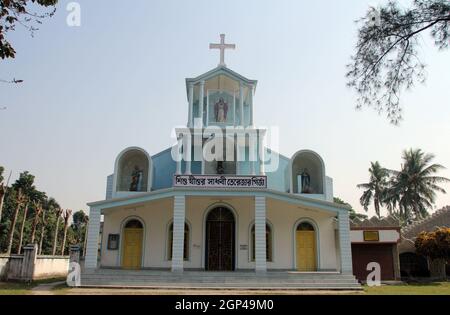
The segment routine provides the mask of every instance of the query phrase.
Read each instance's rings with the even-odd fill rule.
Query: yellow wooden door
[[[296,231],[296,253],[297,269],[300,271],[316,271],[316,260],[315,231]]]
[[[122,262],[122,267],[128,269],[138,269],[141,267],[142,251],[142,242],[143,230],[139,228],[124,228],[124,234]]]

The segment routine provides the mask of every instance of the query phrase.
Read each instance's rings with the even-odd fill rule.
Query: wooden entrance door
[[[296,231],[296,251],[297,269],[300,271],[316,271],[316,260],[315,231],[302,231]]]
[[[141,266],[142,254],[142,250],[143,228],[124,228],[124,236],[122,262],[122,267],[126,269],[139,269]]]
[[[216,271],[228,271],[234,269],[234,253],[235,249],[234,240],[234,231],[235,227],[234,217],[230,210],[223,208],[216,208],[209,213],[206,223],[206,269]]]

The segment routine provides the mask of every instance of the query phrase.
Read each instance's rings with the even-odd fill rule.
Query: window
[[[271,228],[267,223],[266,226],[266,260],[268,261],[272,261],[272,233]],[[251,231],[252,249],[251,260],[255,262],[255,250],[256,252],[255,245],[255,225],[253,224]]]
[[[119,247],[119,234],[109,234],[108,237],[107,249],[110,250],[117,250]]]
[[[188,260],[189,258],[189,228],[188,224],[185,223],[184,236],[184,252],[183,256],[184,260]],[[169,239],[168,246],[168,260],[172,260],[173,239],[173,221],[170,225],[168,233],[168,241]]]

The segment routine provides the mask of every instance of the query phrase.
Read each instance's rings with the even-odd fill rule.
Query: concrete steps
[[[304,273],[300,272],[268,272],[264,274],[257,274],[253,272],[218,272],[186,271],[181,274],[167,271],[143,270],[138,271],[122,270],[114,270],[101,269],[93,271],[86,271],[82,273],[81,282],[82,286],[87,287],[143,288],[156,288],[211,289],[246,289],[255,290],[259,289],[272,290],[291,290],[300,289],[305,290],[309,289],[314,290],[361,290],[361,286],[357,281],[353,275],[343,275],[333,272]]]

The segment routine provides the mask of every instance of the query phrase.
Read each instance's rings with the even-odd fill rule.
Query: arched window
[[[307,222],[304,222],[300,223],[297,227],[297,231],[314,231],[314,227],[309,223]]]
[[[187,223],[185,223],[184,236],[184,251],[183,256],[184,260],[188,260],[189,258],[189,227]],[[172,260],[173,240],[173,221],[170,225],[168,232],[168,249],[167,247],[168,255],[168,260]]]
[[[291,159],[291,172],[292,176],[291,181],[292,181],[291,192],[301,194],[324,194],[325,192],[324,182],[325,178],[325,169],[323,161],[321,157],[313,151],[305,150],[295,153]]]
[[[266,224],[266,260],[270,262],[271,260],[272,262],[272,232],[271,228],[269,224]],[[255,254],[256,250],[255,241],[255,224],[253,224],[251,231],[252,250],[251,259],[253,261],[255,261]]]
[[[142,224],[139,220],[133,219],[131,220],[130,220],[126,223],[125,228],[138,228],[142,229],[143,228]]]
[[[141,192],[150,191],[151,187],[149,187],[152,167],[151,164],[151,160],[143,149],[131,148],[120,154],[116,162],[116,185],[115,190],[118,192],[126,192],[130,191],[137,192]]]

